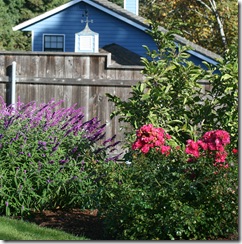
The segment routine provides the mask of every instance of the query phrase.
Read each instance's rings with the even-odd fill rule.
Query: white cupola
[[[80,32],[75,34],[75,52],[80,52],[97,53],[99,50],[99,34],[91,30],[88,25],[88,22],[93,22],[88,20],[88,17],[86,17],[86,25],[84,29]]]

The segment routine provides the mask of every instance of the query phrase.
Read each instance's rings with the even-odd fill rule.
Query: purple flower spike
[[[56,145],[52,148],[52,152],[56,151],[60,143],[56,143]]]
[[[114,136],[104,141],[103,144],[104,145],[109,142],[113,141],[113,140],[116,136],[115,134]]]
[[[64,164],[68,162],[70,160],[66,159],[64,160],[60,160],[59,163],[63,165]]]
[[[38,144],[40,146],[46,146],[47,143],[44,141],[39,141]]]

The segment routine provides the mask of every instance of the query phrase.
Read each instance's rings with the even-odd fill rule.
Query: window
[[[64,35],[44,35],[44,51],[50,51],[59,52],[63,52],[64,50]]]

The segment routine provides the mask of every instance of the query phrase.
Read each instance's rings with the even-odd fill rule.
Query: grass
[[[35,224],[26,222],[22,220],[10,219],[12,218],[4,217],[0,217],[0,240],[54,240],[61,240],[65,241],[74,240],[89,240],[88,238],[75,236],[62,231],[44,227],[41,227]]]

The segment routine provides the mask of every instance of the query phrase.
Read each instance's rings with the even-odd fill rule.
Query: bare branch
[[[222,39],[222,41],[225,47],[227,46],[227,41],[224,30],[222,22],[218,12],[217,7],[215,0],[209,0],[209,2],[211,6],[210,8],[206,3],[205,3],[201,0],[197,0],[197,2],[198,2],[210,10],[214,15],[216,17],[217,23],[219,27],[220,34]]]
[[[213,11],[206,3],[201,0],[195,0],[204,6],[210,11],[213,12]]]

